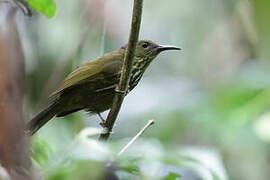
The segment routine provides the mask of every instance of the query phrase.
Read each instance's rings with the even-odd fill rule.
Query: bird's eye
[[[147,48],[149,46],[148,42],[143,42],[141,46],[144,48]]]

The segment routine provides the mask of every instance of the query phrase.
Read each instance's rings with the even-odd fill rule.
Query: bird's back
[[[98,58],[87,62],[77,68],[66,77],[59,89],[52,93],[52,95],[58,94],[74,87],[77,87],[78,85],[82,85],[86,83],[97,83],[101,80],[106,80],[106,78],[108,78],[120,73],[123,60],[124,56],[124,50],[120,49],[118,50],[104,54],[104,56]],[[93,91],[97,90],[101,87],[94,88],[96,87],[93,87]],[[103,83],[104,87],[107,83]]]

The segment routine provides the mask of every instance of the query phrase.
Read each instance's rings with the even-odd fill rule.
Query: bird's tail
[[[37,132],[40,128],[55,116],[57,115],[57,111],[58,103],[56,102],[54,102],[49,105],[26,124],[25,132],[30,136]]]

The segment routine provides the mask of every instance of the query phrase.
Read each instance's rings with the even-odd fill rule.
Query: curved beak
[[[167,50],[183,50],[181,48],[174,46],[164,45],[160,45],[157,47],[157,51],[160,52]]]

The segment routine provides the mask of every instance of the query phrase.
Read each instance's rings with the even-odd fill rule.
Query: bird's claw
[[[115,89],[116,94],[117,93],[126,94],[126,91],[122,91],[122,90]]]
[[[99,124],[103,127],[105,127],[105,122],[106,122],[104,118],[102,117],[100,113],[97,113],[97,114],[101,120],[101,122]]]
[[[113,131],[109,131],[109,128],[104,124],[106,123],[101,122],[100,125],[101,125],[103,129],[102,130],[102,134],[109,134],[107,133],[111,134],[115,134],[114,133]]]
[[[98,124],[104,128],[106,128],[106,125],[105,120],[101,120],[103,121]]]

